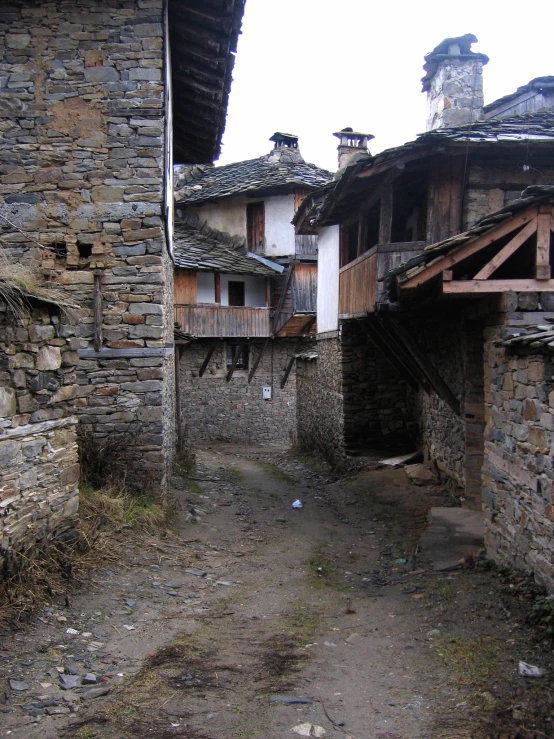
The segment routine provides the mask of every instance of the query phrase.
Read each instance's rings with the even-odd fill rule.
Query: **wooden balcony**
[[[197,305],[175,305],[175,320],[182,330],[197,337],[222,338],[240,338],[267,337],[271,336],[270,323],[270,308],[232,307],[209,304],[199,304]]]
[[[379,278],[385,276],[388,271],[420,253],[427,243],[418,241],[389,244],[380,244],[373,247],[355,260],[341,268],[339,278],[339,317],[344,318],[350,318],[374,312],[377,304],[389,302],[384,282],[378,282]]]

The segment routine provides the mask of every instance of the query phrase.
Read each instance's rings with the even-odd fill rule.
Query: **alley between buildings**
[[[138,539],[124,529],[118,536],[119,562],[98,570],[65,607],[62,595],[15,635],[2,634],[2,670],[9,683],[0,717],[1,734],[16,739],[143,737],[194,739],[282,739],[288,736],[348,736],[352,739],[476,739],[505,736],[542,737],[549,718],[540,717],[540,698],[527,695],[529,683],[517,675],[518,659],[548,668],[552,654],[520,626],[523,596],[509,596],[510,586],[497,573],[478,569],[430,570],[419,546],[430,506],[456,505],[453,494],[440,485],[417,487],[408,482],[404,469],[368,470],[336,481],[281,449],[227,445],[201,449],[196,470],[189,478],[172,478],[179,504],[173,530],[163,535],[152,532]],[[530,733],[494,733],[498,715],[504,710],[502,725],[508,730],[518,713]],[[549,677],[533,684],[547,697]],[[527,713],[536,703],[538,714]],[[304,507],[291,507],[298,498]]]

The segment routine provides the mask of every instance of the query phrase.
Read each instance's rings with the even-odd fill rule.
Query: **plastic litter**
[[[303,504],[301,500],[299,498],[292,503],[292,508],[295,509],[301,509],[303,508]]]
[[[395,563],[400,564],[404,564],[407,562],[406,558],[397,558],[395,561]]]
[[[291,731],[301,736],[308,737],[315,737],[317,738],[325,736],[326,732],[323,727],[307,722],[298,725],[292,728]]]
[[[65,633],[69,635],[79,635],[80,633],[79,631],[73,628],[68,628]]]
[[[524,677],[539,678],[545,676],[546,670],[522,661],[520,661],[518,671],[519,669],[519,675]]]
[[[131,625],[125,625],[124,623],[123,628],[128,631],[132,631],[135,630],[135,627]]]

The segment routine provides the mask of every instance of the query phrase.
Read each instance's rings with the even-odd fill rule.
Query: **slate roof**
[[[534,350],[545,350],[554,352],[554,325],[538,325],[526,327],[524,331],[518,331],[514,332],[510,330],[511,334],[509,338],[496,342],[497,344],[517,349]],[[554,320],[546,318],[546,321]]]
[[[488,113],[505,104],[520,97],[523,94],[532,90],[537,90],[542,91],[545,87],[552,88],[554,85],[554,76],[545,76],[532,79],[526,84],[517,88],[515,92],[506,95],[484,106],[484,112]]]
[[[245,0],[206,0],[200,3],[196,0],[169,0],[169,30],[171,53],[173,93],[172,101],[174,141],[174,158],[176,162],[211,162],[219,156],[232,79],[232,73],[245,4]]]
[[[308,228],[315,228],[335,223],[341,220],[334,217],[333,206],[340,199],[341,203],[347,203],[350,190],[355,183],[361,188],[357,175],[375,170],[381,172],[408,158],[413,159],[436,155],[443,152],[445,146],[463,148],[464,152],[470,147],[488,146],[492,144],[507,145],[519,144],[526,146],[528,142],[554,144],[554,110],[544,110],[537,112],[480,121],[453,128],[440,128],[422,133],[414,140],[371,156],[359,160],[346,167],[337,179],[328,186],[313,192],[300,207],[295,215],[293,222],[298,224],[304,221],[309,224]],[[371,182],[368,176],[364,183],[364,189],[370,188]]]
[[[241,194],[257,195],[289,191],[295,187],[318,187],[332,180],[334,174],[305,161],[275,161],[271,153],[258,158],[216,167],[196,167],[193,178],[187,177],[183,188],[178,181],[175,196],[177,203],[196,204],[203,202]]]
[[[554,198],[554,186],[530,186],[523,191],[521,197],[477,222],[471,229],[443,241],[427,246],[421,254],[413,257],[397,267],[391,270],[383,277],[378,280],[383,281],[399,275],[413,271],[415,272],[436,258],[467,242],[472,240],[486,232],[491,230],[501,222],[511,217],[516,213],[528,207]]]
[[[282,272],[282,267],[267,260],[242,250],[238,250],[231,245],[223,243],[211,233],[211,229],[206,233],[187,223],[176,223],[174,241],[174,262],[176,267],[206,271],[233,274],[247,274],[265,276],[274,276]]]

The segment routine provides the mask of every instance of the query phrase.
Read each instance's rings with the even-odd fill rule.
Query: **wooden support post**
[[[386,187],[383,188],[381,200],[379,234],[379,244],[387,244],[391,243],[393,207],[393,184],[389,183]]]
[[[535,277],[539,280],[549,280],[551,277],[550,254],[551,229],[552,223],[552,205],[541,205],[539,209],[539,214],[537,218],[537,239],[536,260]]]
[[[215,298],[215,304],[221,304],[221,274],[216,272],[214,276]]]
[[[259,352],[250,370],[248,377],[248,384],[250,384],[253,378],[270,340],[267,338],[261,347]]]
[[[242,348],[242,344],[237,344],[234,349],[231,365],[227,373],[226,382],[230,381],[232,377],[241,354]]]
[[[458,400],[435,368],[423,354],[411,336],[403,325],[397,320],[391,318],[390,323],[393,330],[403,342],[404,346],[422,371],[433,388],[439,396],[446,402],[456,415],[461,416],[460,404]]]
[[[100,351],[103,344],[102,319],[102,270],[94,270],[94,347],[95,351]]]
[[[210,347],[206,356],[200,368],[199,373],[199,377],[202,377],[206,370],[216,348],[218,342],[214,342]]]
[[[280,385],[280,387],[282,390],[285,386],[287,382],[294,363],[296,358],[294,354],[293,354],[290,359],[282,379]]]

